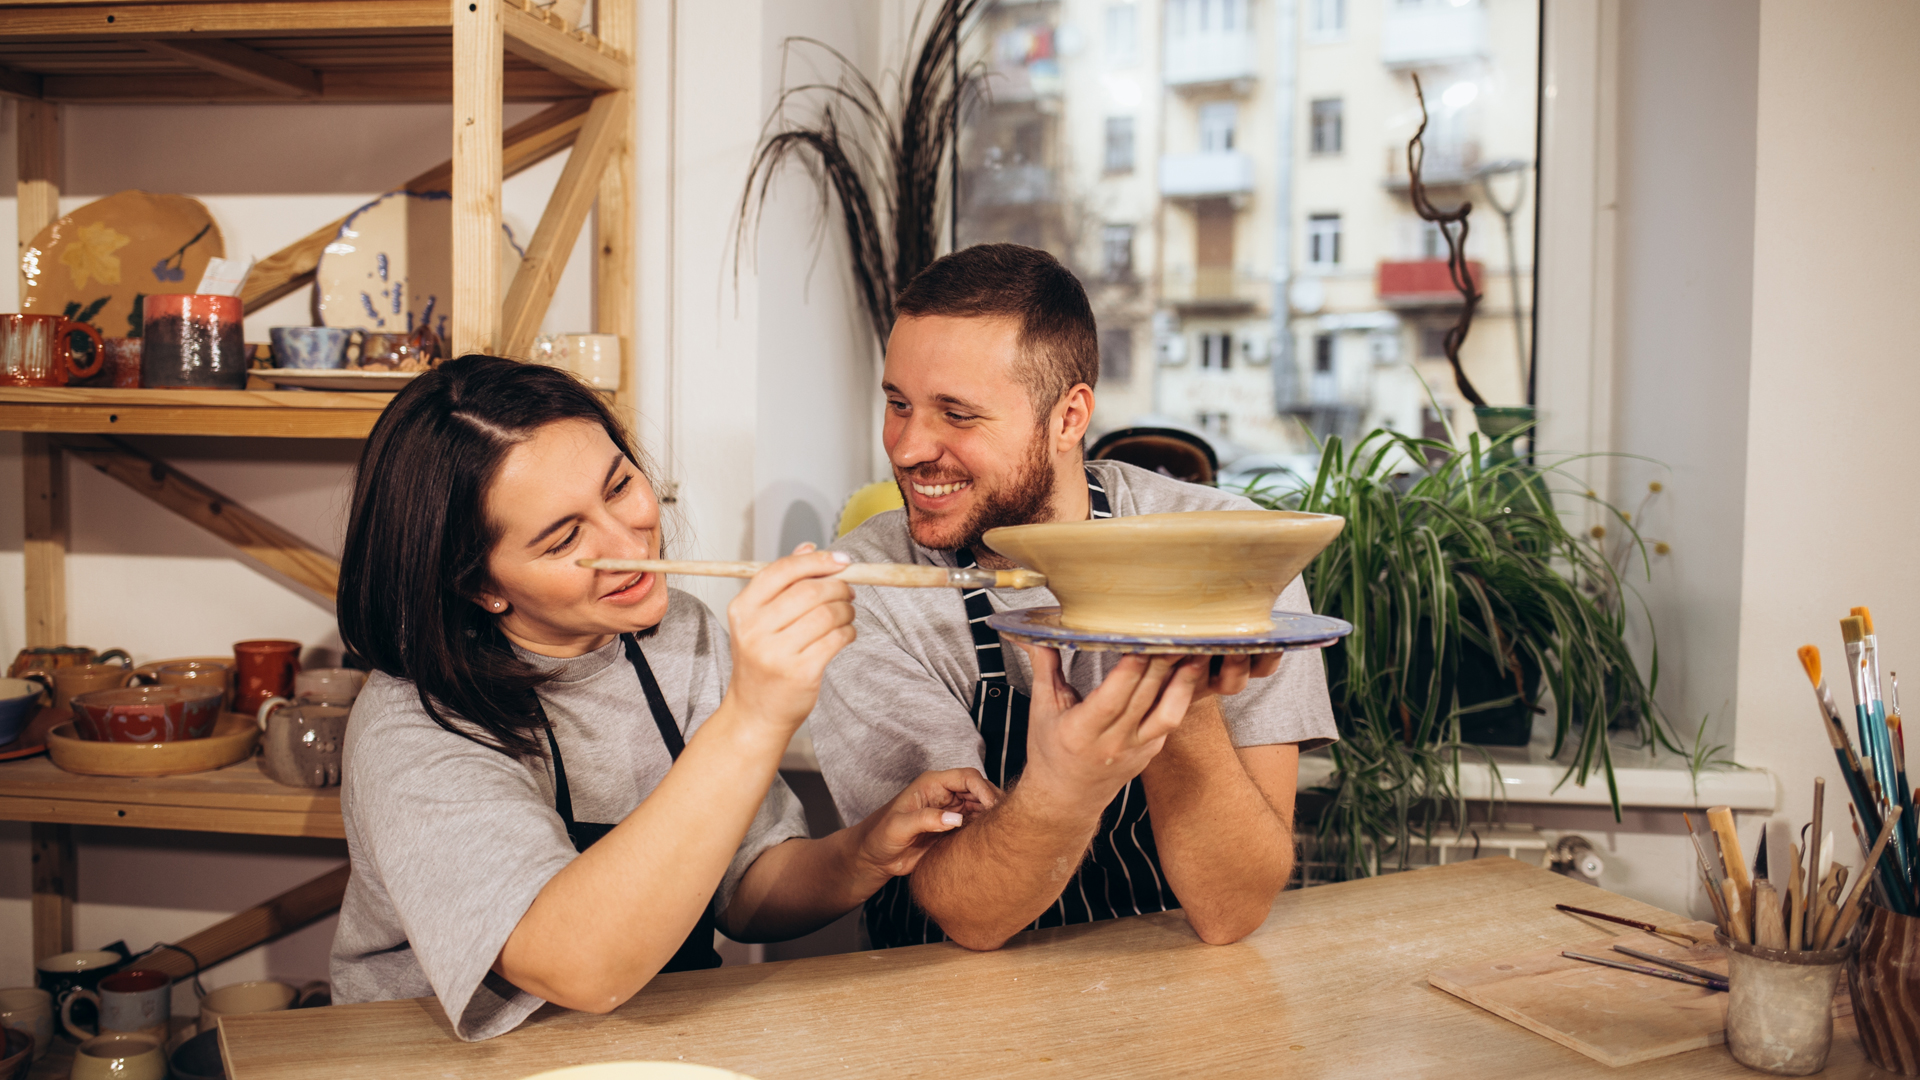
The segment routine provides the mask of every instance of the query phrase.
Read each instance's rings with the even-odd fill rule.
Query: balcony
[[[1457,306],[1462,300],[1452,282],[1447,261],[1441,258],[1408,261],[1382,261],[1378,267],[1376,285],[1380,301],[1388,307],[1401,308]],[[1484,291],[1484,265],[1471,259],[1467,264],[1469,276],[1477,291]]]
[[[1441,65],[1486,58],[1489,54],[1488,12],[1478,1],[1457,5],[1443,1],[1429,0],[1419,5],[1388,4],[1381,35],[1382,61],[1387,67],[1398,69]]]
[[[1252,159],[1248,155],[1234,151],[1163,156],[1160,162],[1159,183],[1162,196],[1172,198],[1209,198],[1251,193],[1254,189],[1254,168]]]
[[[1189,32],[1170,37],[1166,40],[1163,79],[1166,85],[1180,90],[1252,80],[1256,74],[1256,42],[1251,30],[1243,29],[1202,32]]]
[[[1273,284],[1267,275],[1230,267],[1176,265],[1168,267],[1163,275],[1161,299],[1172,306],[1187,312],[1218,312],[1243,311],[1264,306],[1270,302]]]
[[[1422,163],[1423,182],[1429,188],[1466,186],[1477,179],[1482,162],[1482,151],[1477,139],[1446,140],[1435,139],[1427,143]],[[1386,146],[1386,165],[1383,184],[1390,191],[1405,192],[1410,185],[1407,167],[1406,143],[1399,143]]]
[[[1055,201],[1053,170],[1041,165],[1024,164],[977,169],[967,172],[962,179],[966,206],[975,209],[1041,204]]]

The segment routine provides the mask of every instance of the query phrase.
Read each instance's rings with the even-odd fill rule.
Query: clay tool
[[[1732,939],[1747,944],[1753,944],[1750,913],[1750,900],[1740,894],[1735,882],[1730,878],[1724,878],[1720,881],[1724,899],[1729,911],[1729,933]]]
[[[1848,877],[1848,867],[1836,864],[1823,879],[1818,894],[1820,909],[1813,933],[1809,940],[1809,949],[1821,949],[1829,936],[1833,925],[1838,916],[1838,901]]]
[[[1038,572],[1024,569],[996,570],[882,563],[855,563],[831,577],[851,584],[902,587],[980,589],[1024,589],[1044,586],[1047,578]],[[577,565],[597,570],[737,578],[752,578],[768,565],[764,562],[746,562],[666,560],[580,559]]]
[[[1757,847],[1753,870],[1753,877],[1756,882],[1770,878],[1767,852],[1768,848],[1768,831],[1763,827]]]
[[[1866,890],[1871,876],[1863,871],[1841,908],[1830,937],[1821,943],[1822,949],[1845,940],[1859,915],[1862,896]],[[1901,807],[1895,806],[1889,810],[1888,817],[1867,859],[1867,865],[1871,866],[1878,862],[1895,831],[1902,812]],[[1890,906],[1899,903],[1903,898],[1896,896],[1887,896]]]
[[[1683,812],[1682,816],[1688,830],[1690,841],[1695,851],[1700,875],[1718,924],[1722,931],[1731,935],[1728,913],[1719,888],[1715,883],[1709,864],[1697,833],[1692,825],[1689,815]]]
[[[1723,805],[1709,808],[1707,812],[1708,823],[1718,843],[1726,879],[1732,882],[1743,901],[1751,897],[1752,880],[1749,876],[1742,848],[1738,839],[1731,808]]]
[[[1753,896],[1754,942],[1759,947],[1785,951],[1787,944],[1783,930],[1780,900],[1776,889],[1769,880],[1755,881]]]
[[[1801,920],[1797,923],[1801,928],[1800,941],[1810,946],[1818,908],[1816,897],[1819,884],[1820,853],[1824,808],[1825,777],[1816,777],[1814,781],[1814,796],[1806,866],[1804,873]]]
[[[1661,927],[1651,923],[1558,903],[1554,909],[1564,912],[1580,915],[1634,928],[1660,935],[1678,937],[1697,943],[1704,943],[1711,940],[1677,928]]]
[[[1725,992],[1729,989],[1727,980],[1718,976],[1707,978],[1647,965],[1635,964],[1563,950],[1561,955],[1567,958],[1640,974],[1704,987],[1712,990]]]
[[[1798,844],[1791,846],[1792,862],[1788,887],[1781,898],[1786,917],[1786,928],[1787,948],[1791,951],[1798,951],[1802,948],[1804,937],[1804,919],[1806,887],[1806,871],[1800,857],[1801,850]]]
[[[1615,944],[1610,947],[1616,951],[1643,961],[1665,967],[1700,978],[1712,980],[1725,980],[1726,976],[1714,971],[1622,945]]]

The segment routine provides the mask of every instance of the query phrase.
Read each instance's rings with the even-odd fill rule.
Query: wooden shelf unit
[[[452,194],[451,352],[528,356],[571,249],[591,215],[594,235],[594,330],[621,338],[622,374],[614,405],[628,416],[634,411],[634,149],[632,141],[636,0],[596,0],[593,31],[575,29],[526,0],[0,0],[0,94],[17,100],[18,233],[22,246],[60,215],[62,103],[453,102],[449,161],[393,187]],[[68,544],[68,453],[212,532],[302,586],[331,597],[339,568],[328,556],[175,469],[107,436],[135,434],[363,439],[392,395],[268,390],[216,391],[0,387],[0,430],[23,432],[26,639],[30,647],[66,644],[65,557]],[[77,893],[72,824],[101,824],[295,836],[342,837],[337,794],[276,786],[248,762],[209,774],[160,780],[115,780],[68,775],[42,758],[0,764],[0,820],[32,821],[34,955],[38,958],[72,949],[73,904]],[[519,266],[503,290],[500,257],[501,180],[569,149],[570,155]],[[257,262],[241,297],[249,313],[312,283],[319,256],[342,224],[336,220]],[[506,100],[551,102],[541,113],[505,130],[501,108]],[[337,903],[345,875],[313,884]]]

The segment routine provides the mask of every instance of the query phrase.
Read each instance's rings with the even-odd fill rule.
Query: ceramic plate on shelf
[[[1122,634],[1071,629],[1060,624],[1060,607],[1040,607],[999,612],[989,617],[986,624],[1008,638],[1030,644],[1090,651],[1191,655],[1260,654],[1326,647],[1353,630],[1350,624],[1337,618],[1279,611],[1272,612],[1273,629],[1262,633],[1239,635],[1172,635]]]
[[[213,732],[205,738],[153,743],[120,743],[98,742],[80,738],[71,722],[50,730],[47,740],[49,755],[58,767],[77,774],[126,777],[152,777],[209,771],[242,761],[251,755],[260,735],[256,719],[237,713],[222,713]]]
[[[424,322],[445,341],[450,327],[452,203],[449,192],[412,192],[403,190],[389,193],[351,213],[319,258],[316,273],[320,325],[405,334]],[[501,295],[505,295],[524,255],[503,223],[500,249]]]
[[[194,293],[211,258],[225,256],[222,236],[205,205],[190,197],[129,190],[78,207],[41,230],[21,252],[25,282],[20,311],[32,314],[63,314],[96,327],[104,337],[124,337],[139,333],[132,320],[136,303],[146,295]]]
[[[336,391],[368,391],[397,392],[422,372],[371,371],[340,369],[317,370],[269,369],[256,369],[249,372],[250,376],[272,384],[279,388]]]

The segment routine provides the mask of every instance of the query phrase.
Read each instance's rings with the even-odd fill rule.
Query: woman
[[[850,588],[831,578],[846,558],[804,546],[756,576],[728,607],[729,635],[704,605],[653,575],[587,570],[579,559],[659,557],[660,505],[625,431],[594,392],[555,368],[471,355],[419,376],[380,416],[357,471],[338,599],[342,640],[376,669],[356,703],[346,738],[342,804],[353,867],[331,956],[338,1002],[436,995],[463,1040],[508,1032],[544,1002],[600,1013],[618,1006],[659,971],[715,966],[714,928],[747,942],[798,936],[849,912],[893,876],[909,872],[929,842],[993,801],[997,792],[972,769],[923,775],[885,809],[822,840],[810,840],[797,801],[776,774],[783,751],[814,703],[824,665],[853,638]]]

